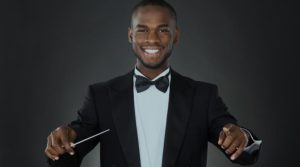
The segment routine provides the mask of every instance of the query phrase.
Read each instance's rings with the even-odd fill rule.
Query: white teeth
[[[158,52],[160,50],[156,49],[145,49],[145,52],[150,54],[154,54]]]

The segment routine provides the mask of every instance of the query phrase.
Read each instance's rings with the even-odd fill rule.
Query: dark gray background
[[[130,9],[138,0],[118,1],[105,0],[89,1],[53,0],[49,1],[35,0],[21,1],[12,0],[1,2],[2,20],[1,42],[0,71],[0,126],[1,130],[0,145],[0,167],[18,166],[35,167],[45,166],[44,150],[48,133],[56,127],[67,123],[75,118],[76,111],[80,106],[84,97],[87,86],[92,83],[104,81],[129,71],[134,67],[135,59],[132,53],[130,45],[127,41],[127,28],[129,24]],[[297,114],[299,110],[299,55],[294,46],[298,46],[294,37],[299,18],[296,14],[296,10],[289,1],[268,1],[264,0],[254,1],[250,0],[228,1],[221,0],[213,1],[203,1],[195,0],[185,1],[175,0],[171,2],[178,12],[179,26],[182,32],[181,40],[175,47],[171,60],[172,67],[179,72],[195,79],[216,83],[219,87],[221,96],[229,107],[232,114],[236,116],[241,124],[251,129],[264,141],[259,162],[254,166],[258,167],[283,166],[292,166],[297,162],[299,145],[299,127]],[[234,166],[214,147],[210,145],[208,163],[208,167],[225,167]],[[91,166],[99,166],[99,150],[93,150],[84,161],[84,167]]]

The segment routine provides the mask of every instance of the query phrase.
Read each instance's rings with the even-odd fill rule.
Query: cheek
[[[133,33],[132,37],[132,41],[134,41],[134,42],[139,44],[140,43],[144,41],[145,37],[143,35],[139,34]]]
[[[132,45],[132,48],[135,54],[139,56],[139,57],[143,55],[144,51],[141,49],[140,45],[139,45],[135,43],[135,44]]]
[[[135,50],[139,48],[141,41],[138,39],[140,38],[132,37],[132,46]]]
[[[139,49],[143,41],[141,39],[137,38],[133,38],[132,44],[134,48]]]
[[[168,51],[172,49],[173,45],[173,40],[169,38],[170,39],[168,39],[164,41],[164,45]]]
[[[161,36],[160,39],[161,43],[165,46],[168,46],[173,44],[173,39],[171,35],[163,35],[165,36]]]

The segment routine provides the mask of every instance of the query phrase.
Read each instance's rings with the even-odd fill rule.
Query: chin
[[[145,67],[151,69],[158,69],[164,66],[166,66],[167,62],[165,61],[168,59],[165,59],[159,62],[153,63],[146,62],[140,59],[141,64]]]
[[[168,65],[167,61],[170,56],[170,54],[164,55],[159,55],[160,58],[158,58],[156,57],[157,60],[155,62],[152,58],[152,61],[151,59],[147,59],[147,57],[150,55],[144,55],[144,53],[138,53],[140,54],[135,54],[138,59],[138,60],[142,66],[143,66],[149,69],[158,69]],[[157,54],[156,56],[158,56]]]

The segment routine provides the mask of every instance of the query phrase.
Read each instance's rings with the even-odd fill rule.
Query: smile
[[[159,52],[159,49],[145,49],[144,51],[149,54],[155,54]]]
[[[161,51],[162,48],[161,47],[151,46],[153,47],[149,46],[144,47],[140,48],[142,49],[145,55],[152,56],[158,56]]]

